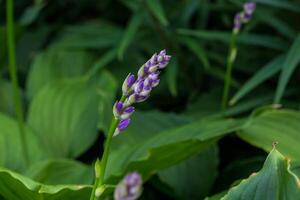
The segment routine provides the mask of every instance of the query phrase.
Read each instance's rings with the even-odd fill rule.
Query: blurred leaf
[[[2,112],[11,116],[15,116],[15,110],[13,101],[12,84],[9,82],[5,80],[1,80],[0,78],[0,100],[1,98],[0,105],[0,112]]]
[[[17,62],[19,71],[23,71],[25,73],[29,72],[28,71],[28,65],[29,65],[31,61],[37,53],[40,48],[45,44],[53,28],[49,26],[42,26],[44,27],[33,29],[35,30],[26,30],[20,37],[17,42],[16,50]]]
[[[68,48],[73,48],[86,49],[84,48],[93,49],[101,49],[116,46],[119,42],[122,35],[122,29],[115,25],[101,21],[102,22],[85,24],[71,26],[66,28],[62,34],[60,43],[63,47]]]
[[[211,188],[217,175],[218,167],[218,152],[216,146],[212,147],[202,152],[198,155],[171,167],[163,170],[159,172],[159,176],[162,181],[166,183],[173,188],[174,193],[178,195],[182,199],[202,199],[209,194]],[[209,173],[206,172],[209,168]]]
[[[4,26],[0,26],[0,68],[1,70],[4,66],[4,62],[5,63],[7,58],[6,57],[7,46],[6,41],[7,41],[6,34],[6,27]]]
[[[296,161],[299,161],[300,155],[300,151],[298,147],[298,142],[300,139],[299,131],[300,129],[300,111],[284,110],[272,110],[268,109],[260,111],[258,108],[259,113],[258,113],[251,117],[247,124],[242,128],[238,136],[249,143],[268,151],[271,149],[271,144],[275,142],[279,142],[278,149],[290,158]]]
[[[35,4],[26,8],[26,9],[22,15],[20,19],[20,24],[24,25],[25,26],[29,25],[35,21],[44,6],[45,6],[42,1],[35,1]]]
[[[285,58],[284,56],[281,56],[277,57],[270,62],[264,66],[257,72],[256,72],[254,76],[253,76],[244,84],[242,88],[240,88],[238,92],[234,95],[230,101],[230,104],[233,105],[256,87],[266,80],[271,77],[275,74],[280,71],[281,68],[283,68],[283,65]]]
[[[117,86],[118,86],[116,81],[112,74],[104,71],[102,71],[100,77],[95,77],[95,79],[99,79],[99,86],[101,86],[97,88],[97,93],[99,97],[98,109],[100,117],[98,121],[98,128],[103,130],[107,133],[109,128],[112,116],[112,108],[115,101]]]
[[[284,62],[283,65],[283,67],[280,76],[276,91],[275,100],[274,98],[275,103],[280,103],[282,97],[284,93],[285,89],[292,74],[295,69],[299,63],[300,62],[300,58],[299,54],[300,50],[300,34],[295,40],[292,46],[288,52]]]
[[[45,52],[37,56],[34,61],[32,65],[28,76],[27,85],[27,95],[30,99],[34,97],[34,95],[38,93],[39,90],[49,83],[64,78],[77,77],[81,76],[88,68],[92,60],[90,55],[83,51],[72,51],[64,50],[56,46],[51,48],[50,48]]]
[[[118,50],[118,57],[121,61],[122,60],[125,52],[130,44],[131,43],[132,43],[136,36],[136,34],[143,20],[144,16],[140,11],[138,11],[134,13],[131,18],[127,25],[126,29],[120,42]]]
[[[273,36],[265,35],[251,34],[247,34],[243,33],[245,34],[240,34],[237,39],[238,43],[250,45],[266,47],[268,48],[280,50],[284,50],[287,48],[287,44],[279,38]],[[179,29],[178,32],[179,34],[192,36],[197,37],[203,39],[207,41],[211,40],[214,41],[220,41],[225,43],[229,43],[231,34],[230,32],[212,31],[201,31],[185,29]]]
[[[169,65],[166,70],[167,81],[170,92],[173,96],[177,96],[177,79],[179,67],[178,64],[178,60],[175,58],[173,58],[169,64]]]
[[[167,26],[168,24],[168,22],[165,12],[164,12],[162,4],[160,0],[146,0],[146,3],[150,11],[158,20],[163,26]]]
[[[0,128],[1,126],[0,135],[0,165],[7,168],[18,171],[24,171],[26,167],[23,150],[21,144],[21,138],[19,130],[18,123],[13,119],[1,113],[0,114]],[[44,150],[42,145],[36,136],[33,132],[29,127],[25,127],[25,132],[26,140],[30,163],[33,163],[40,160],[47,159],[48,157]]]
[[[3,168],[0,171],[0,195],[6,199],[13,200],[42,200],[40,199],[47,200],[77,200],[88,199],[90,195],[91,191],[91,187],[84,185],[61,185],[53,186],[45,185],[35,182],[30,179],[18,174]]]
[[[54,160],[50,160],[39,162],[31,166],[25,173],[25,175],[36,181],[40,182],[44,184],[53,184],[51,185],[60,184],[91,184],[93,179],[93,168],[76,161],[64,159],[56,159]]]
[[[271,13],[259,12],[255,14],[258,15],[259,19],[265,23],[268,24],[274,28],[279,32],[289,38],[292,39],[296,37],[296,31],[291,28],[283,19],[279,18],[274,15],[269,14]]]
[[[112,178],[112,176],[119,176],[128,171],[136,170],[143,174],[147,178],[156,171],[162,169],[169,167],[181,161],[199,153],[216,142],[218,138],[239,128],[243,123],[243,121],[237,120],[218,120],[216,121],[210,121],[210,123],[198,121],[160,132],[143,142],[140,142],[135,145],[126,146],[122,146],[111,152],[109,159],[107,171],[107,177]],[[141,131],[144,128],[140,127]]]
[[[116,58],[116,54],[117,54],[115,49],[113,49],[107,52],[94,62],[94,63],[89,71],[88,70],[87,76],[89,77],[96,74],[96,72],[100,70],[105,67]]]
[[[57,157],[76,157],[86,151],[95,140],[97,136],[97,131],[98,113],[96,109],[99,101],[97,94],[98,85],[82,79],[65,79],[51,83],[44,87],[34,98],[30,106],[28,117],[28,123],[33,129],[41,140],[48,153]]]
[[[257,173],[252,174],[248,179],[243,180],[240,184],[236,186],[231,188],[228,192],[222,199],[227,200],[238,200],[242,198],[254,200],[260,200],[289,199],[300,200],[300,188],[298,183],[299,179],[291,172],[289,168],[289,161],[274,148],[270,153],[266,160],[262,169]]]
[[[271,6],[282,9],[286,9],[291,11],[300,12],[300,4],[298,3],[294,3],[289,1],[277,0],[255,0],[257,3],[262,4],[268,5]]]
[[[202,62],[204,69],[206,69],[206,70],[210,68],[210,65],[209,60],[207,56],[205,51],[202,46],[201,43],[194,39],[187,37],[183,38],[180,40],[196,55],[200,62]]]

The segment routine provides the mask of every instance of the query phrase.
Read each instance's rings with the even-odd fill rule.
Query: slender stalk
[[[224,84],[223,94],[221,107],[223,111],[226,109],[228,101],[228,97],[230,89],[230,87],[232,76],[232,72],[233,66],[236,56],[237,52],[236,41],[238,32],[234,31],[233,30],[231,37],[229,49],[229,52],[227,60],[226,71],[225,77]]]
[[[9,68],[10,77],[12,82],[13,88],[13,97],[14,105],[18,123],[20,133],[21,143],[21,147],[24,154],[25,165],[29,165],[29,158],[27,149],[27,144],[25,134],[24,121],[22,105],[21,96],[19,92],[19,87],[17,73],[15,57],[15,51],[14,32],[14,28],[13,7],[13,0],[7,0],[6,9],[7,31],[7,37]]]
[[[105,145],[104,150],[100,164],[100,166],[99,177],[96,172],[96,176],[92,192],[90,198],[90,200],[97,200],[98,198],[96,195],[96,189],[100,187],[104,186],[105,170],[106,172],[107,163],[109,155],[110,147],[113,136],[114,133],[120,120],[113,117],[112,121],[111,122],[107,138],[105,142]],[[122,96],[121,100],[119,101],[124,102],[126,96]]]

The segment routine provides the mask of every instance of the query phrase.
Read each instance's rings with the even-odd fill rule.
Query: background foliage
[[[221,99],[226,61],[234,14],[240,10],[244,1],[236,0],[116,0],[36,1],[22,0],[15,1],[16,56],[25,120],[26,139],[28,143],[29,165],[25,161],[13,103],[12,84],[9,78],[6,41],[5,7],[6,1],[0,1],[0,199],[16,200],[21,199],[88,199],[93,178],[93,161],[102,154],[103,142],[110,122],[112,104],[120,93],[120,87],[128,72],[135,72],[153,53],[165,48],[172,56],[172,61],[162,75],[160,85],[147,102],[139,105],[128,130],[113,140],[106,181],[114,184],[128,171],[138,170],[146,181],[142,199],[220,199],[238,199],[241,195],[249,199],[285,199],[300,199],[299,180],[296,175],[300,175],[300,151],[298,147],[300,139],[299,85],[300,39],[299,30],[300,4],[297,0],[256,0],[257,6],[254,17],[238,36],[238,56],[234,66],[229,106],[225,112],[221,112]],[[278,142],[277,149],[271,147],[273,142]],[[278,110],[278,103],[284,108]]]

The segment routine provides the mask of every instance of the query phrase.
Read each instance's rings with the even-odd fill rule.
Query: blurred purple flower
[[[142,191],[142,179],[140,175],[136,172],[133,172],[124,177],[124,178],[117,186],[114,192],[114,199],[117,200],[135,200],[141,195]]]
[[[256,8],[256,3],[254,2],[248,2],[244,4],[244,8],[243,12],[237,13],[234,18],[234,26],[233,28],[234,32],[239,32],[242,26],[242,24],[244,24],[250,21]]]

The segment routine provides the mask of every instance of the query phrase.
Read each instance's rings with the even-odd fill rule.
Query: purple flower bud
[[[135,78],[133,74],[129,73],[129,75],[128,75],[123,83],[122,88],[123,95],[128,95],[128,92],[131,87],[134,83],[135,82]]]
[[[123,121],[123,119],[128,119],[132,114],[135,110],[136,109],[132,106],[130,106],[126,108],[123,112],[120,117]]]
[[[118,101],[114,104],[113,109],[113,113],[116,118],[118,118],[122,112],[123,107],[123,103],[119,101]]]
[[[135,200],[139,198],[142,192],[142,179],[140,175],[136,172],[135,172],[128,174],[117,186],[114,192],[114,199],[117,200]]]
[[[144,80],[143,79],[139,79],[139,81],[138,79],[133,88],[135,93],[139,93],[143,90],[144,86]]]
[[[244,6],[244,12],[249,16],[251,16],[256,8],[256,3],[254,2],[247,2],[249,3],[245,3]]]
[[[120,132],[127,128],[130,122],[130,119],[123,119],[125,120],[121,120],[119,123],[117,128],[118,128]]]
[[[144,95],[136,94],[135,97],[135,102],[142,102],[146,100],[149,96],[150,95]]]
[[[130,119],[128,118],[129,119],[124,119],[119,122],[119,124],[118,124],[113,136],[116,136],[121,132],[127,128],[130,123]]]
[[[235,15],[234,20],[234,29],[235,31],[239,31],[241,29],[242,19],[241,14],[239,13]]]

